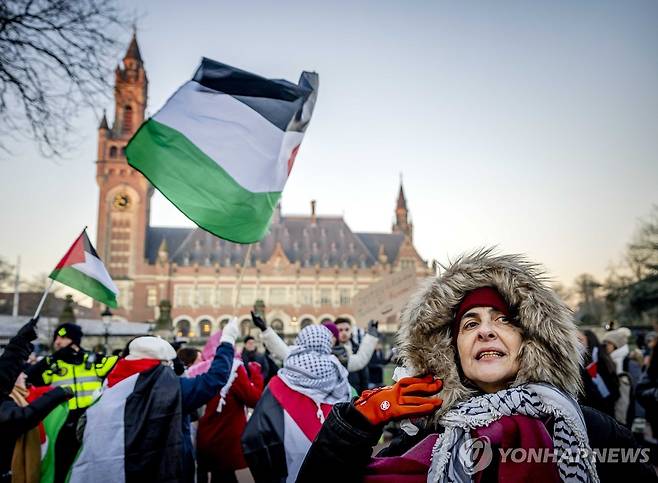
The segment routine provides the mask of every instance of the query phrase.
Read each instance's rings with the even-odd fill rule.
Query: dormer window
[[[117,156],[117,147],[115,146],[111,146],[109,150],[109,157],[112,158],[116,158]]]

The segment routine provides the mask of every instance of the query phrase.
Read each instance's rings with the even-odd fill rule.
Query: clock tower
[[[125,155],[125,146],[144,120],[148,83],[135,33],[121,64],[115,69],[115,106],[113,123],[110,128],[104,112],[99,128],[96,180],[100,190],[97,235],[97,249],[120,291],[120,308],[129,312],[132,307],[133,280],[145,263],[145,237],[149,221],[150,203],[153,187],[141,174],[128,165]]]

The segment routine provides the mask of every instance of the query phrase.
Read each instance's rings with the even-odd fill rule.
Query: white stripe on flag
[[[284,408],[283,410],[284,420],[284,445],[286,457],[286,463],[288,474],[286,479],[286,483],[294,483],[296,480],[303,461],[311,446],[311,442]]]
[[[118,294],[119,290],[114,283],[101,260],[97,258],[85,251],[85,263],[78,263],[71,265],[71,267],[92,278],[93,278],[106,287],[115,294]]]
[[[105,388],[101,398],[85,412],[87,420],[81,450],[72,468],[69,483],[121,483],[125,481],[125,430],[124,415],[127,398],[133,393],[135,385],[140,374],[135,374],[117,383],[113,388]]]
[[[244,188],[253,193],[282,191],[288,176],[287,163],[289,156],[285,156],[281,146],[285,133],[271,123],[250,107],[231,96],[211,90],[194,81],[188,81],[166,103],[153,119],[181,133],[205,154],[219,165]]]

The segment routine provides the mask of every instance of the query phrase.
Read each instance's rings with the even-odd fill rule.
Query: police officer
[[[69,387],[73,392],[73,396],[69,401],[69,414],[65,423],[58,435],[55,448],[55,483],[64,482],[70,467],[79,448],[79,443],[76,437],[76,429],[79,418],[94,401],[100,393],[103,379],[110,371],[118,360],[118,356],[106,356],[86,351],[80,347],[82,332],[80,326],[72,323],[63,323],[56,328],[53,338],[53,347],[55,351],[52,355],[45,357],[31,368],[28,373],[28,382],[36,386],[42,386],[47,385]]]

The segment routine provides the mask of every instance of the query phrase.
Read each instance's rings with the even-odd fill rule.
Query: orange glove
[[[393,420],[422,416],[432,412],[442,405],[443,399],[430,397],[440,391],[443,382],[429,375],[424,377],[409,377],[403,378],[393,385],[364,391],[354,404],[357,411],[361,413],[371,424],[378,425]]]

